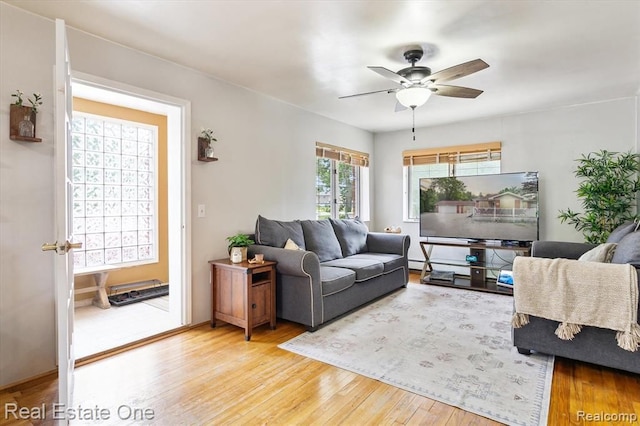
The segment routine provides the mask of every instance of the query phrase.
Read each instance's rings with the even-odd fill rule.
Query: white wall
[[[208,260],[227,256],[225,237],[240,232],[252,232],[258,214],[275,219],[311,218],[315,216],[315,142],[320,141],[373,154],[373,134],[307,112],[281,102],[220,81],[198,72],[120,46],[75,30],[68,29],[72,70],[81,72],[191,101],[191,149],[192,271],[193,323],[210,320],[210,293]],[[0,202],[0,386],[55,369],[53,255],[39,251],[41,243],[53,239],[53,160],[52,71],[54,60],[54,22],[24,12],[0,2]],[[41,91],[45,104],[38,118],[38,136],[44,138],[41,144],[16,143],[8,138],[8,114],[11,94],[18,87],[26,93]],[[209,164],[196,161],[196,138],[202,127],[212,128],[218,140],[215,149],[219,161]],[[206,218],[197,218],[197,204],[206,204]]]
[[[45,242],[55,242],[53,198],[53,95],[54,25],[30,14],[20,13],[0,2],[0,385],[55,369],[55,339],[53,269],[54,253],[41,251],[40,246]],[[45,101],[37,116],[36,135],[44,140],[40,143],[17,142],[9,139],[9,111],[12,101],[11,94],[20,89],[27,95],[40,91]]]
[[[419,245],[419,228],[417,223],[403,222],[403,193],[402,150],[497,141],[502,141],[502,172],[540,171],[540,240],[584,241],[581,234],[568,224],[561,224],[557,217],[559,210],[569,208],[581,211],[575,192],[579,182],[574,175],[576,160],[582,154],[605,149],[611,151],[637,151],[637,101],[636,97],[544,111],[458,123],[428,128],[416,128],[416,142],[412,140],[410,130],[375,134],[375,155],[388,161],[379,161],[373,171],[376,196],[374,207],[377,228],[381,229],[389,225],[401,225],[404,231],[411,235],[410,259],[423,260]]]

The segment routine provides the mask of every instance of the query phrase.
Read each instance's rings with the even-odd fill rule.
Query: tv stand
[[[497,285],[495,279],[487,277],[487,271],[494,271],[499,272],[500,269],[511,269],[511,267],[489,265],[486,261],[486,250],[493,250],[514,251],[516,255],[529,256],[531,251],[530,245],[525,246],[515,245],[489,244],[485,242],[462,241],[440,242],[434,242],[428,241],[420,241],[420,246],[424,256],[425,260],[421,275],[421,282],[428,284],[462,288],[473,290],[513,295],[513,289]],[[467,249],[470,257],[475,258],[475,262],[467,262],[464,258],[451,260],[437,259],[432,258],[432,251],[434,246],[461,248]],[[465,268],[469,268],[469,275],[456,274],[453,280],[438,280],[430,279],[430,273],[434,271],[433,265],[444,265]]]

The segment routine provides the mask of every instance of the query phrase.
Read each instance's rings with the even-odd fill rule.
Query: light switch
[[[198,217],[200,218],[205,217],[205,205],[203,204],[199,204],[198,207]]]

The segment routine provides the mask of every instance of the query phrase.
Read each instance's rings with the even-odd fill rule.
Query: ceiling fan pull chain
[[[411,107],[412,109],[413,122],[412,129],[413,137],[413,141],[415,141],[415,107]]]

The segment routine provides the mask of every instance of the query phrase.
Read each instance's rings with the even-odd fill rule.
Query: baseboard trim
[[[80,299],[74,301],[74,309],[76,308],[88,306],[92,305],[93,297],[88,298]]]
[[[210,321],[205,321],[200,323],[183,326],[124,345],[89,356],[78,359],[75,363],[75,368],[92,363],[129,350],[144,346],[144,345],[156,342],[206,324],[210,324]],[[57,378],[58,373],[57,369],[49,371],[4,385],[0,386],[0,391],[10,391],[15,388],[21,388],[34,386],[42,382],[53,380]]]
[[[161,333],[126,344],[78,359],[75,362],[75,366],[78,367],[92,363],[139,347],[179,334],[192,328],[191,326],[182,326]]]
[[[42,383],[40,382],[49,381],[57,378],[58,371],[56,370],[45,372],[38,375],[23,379],[15,382],[0,386],[0,391],[10,391],[15,388],[30,387]]]

